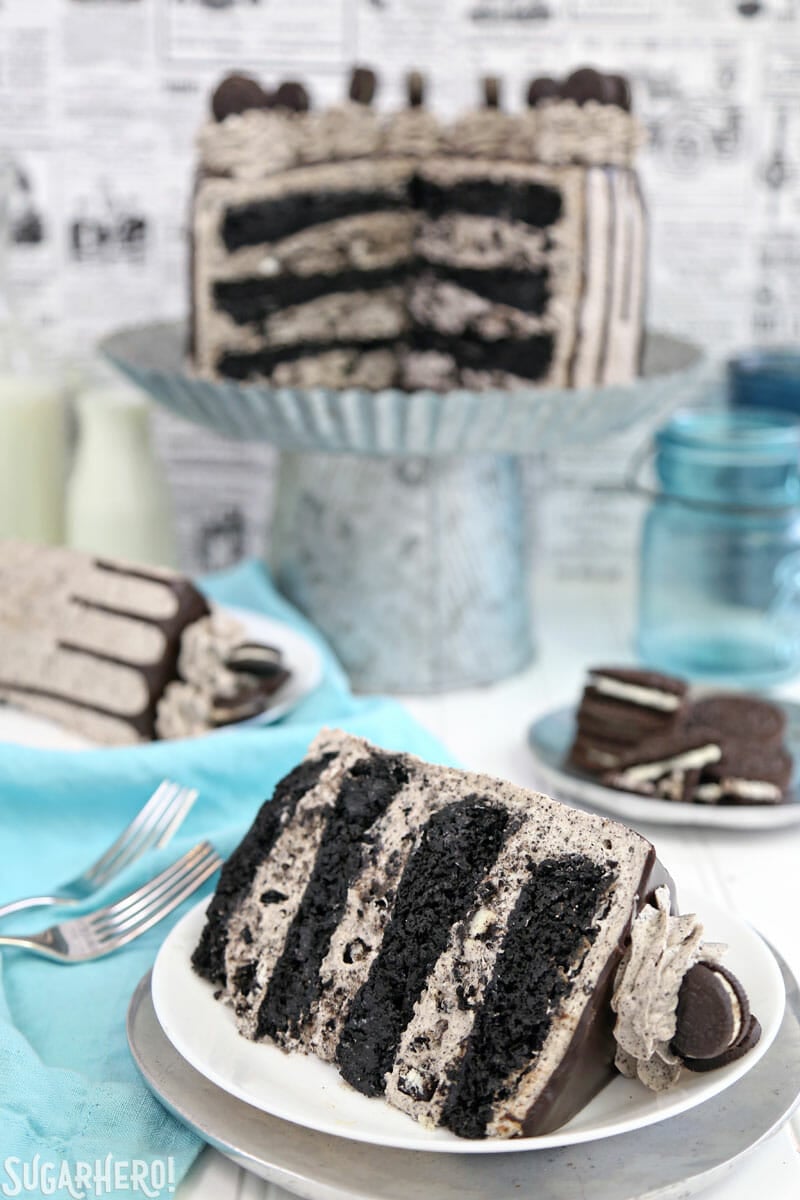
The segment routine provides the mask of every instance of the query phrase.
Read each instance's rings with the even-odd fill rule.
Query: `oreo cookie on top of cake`
[[[722,947],[706,942],[697,916],[677,914],[673,884],[646,838],[616,822],[577,810],[497,779],[426,763],[408,754],[389,752],[339,731],[322,731],[303,761],[282,781],[224,867],[192,962],[231,1010],[242,1036],[330,1061],[350,1085],[367,1096],[383,1098],[426,1126],[444,1126],[462,1138],[506,1138],[547,1132],[565,1123],[620,1071],[659,1091],[675,1084],[683,1068],[709,1070],[746,1053],[760,1037],[741,983],[718,965]]]
[[[576,717],[577,731],[568,755],[568,764],[612,787],[663,800],[722,805],[777,804],[785,799],[792,779],[793,757],[783,744],[787,715],[778,705],[754,696],[726,693],[689,699],[686,680],[637,668],[591,668]]]

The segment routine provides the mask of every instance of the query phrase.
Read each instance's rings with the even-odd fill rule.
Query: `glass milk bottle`
[[[64,398],[57,380],[7,371],[0,367],[0,538],[17,538],[52,544],[61,543],[64,532],[64,490],[66,447]]]
[[[66,443],[64,388],[56,376],[40,366],[46,356],[20,317],[11,295],[8,267],[8,203],[10,183],[10,164],[0,150],[0,539],[10,537],[56,544],[63,538]]]
[[[150,406],[144,395],[121,385],[90,389],[78,398],[79,438],[67,496],[67,544],[99,556],[110,556],[144,564],[174,566],[176,558],[170,503],[163,471],[153,453],[149,424]]]

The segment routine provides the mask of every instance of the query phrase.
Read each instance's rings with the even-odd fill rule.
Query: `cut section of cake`
[[[488,777],[427,764],[407,754],[390,753],[344,733],[324,731],[258,814],[253,827],[224,867],[192,963],[232,1008],[241,1034],[254,1040],[268,1039],[288,1051],[310,1052],[336,1065],[343,1078],[364,1095],[383,1098],[427,1126],[442,1125],[464,1138],[507,1137],[550,1131],[567,1121],[612,1077],[619,1048],[614,1035],[613,994],[624,1011],[626,1043],[647,1046],[642,1063],[626,1049],[625,1064],[664,1087],[660,1064],[679,1062],[663,1039],[663,1014],[657,1039],[626,993],[624,964],[633,928],[659,888],[661,924],[672,937],[671,883],[648,840],[621,825]],[[660,989],[676,1013],[682,977],[703,953],[692,919],[679,932],[687,951],[667,955],[676,975]]]
[[[314,112],[301,84],[285,84],[270,94],[255,80],[238,74],[223,81],[211,99],[212,118],[201,132],[192,218],[192,359],[200,375],[299,387],[510,388],[626,383],[638,374],[643,322],[646,216],[633,161],[641,136],[622,80],[590,70],[575,72],[552,90],[530,87],[528,108],[518,115],[501,110],[498,80],[485,81],[484,107],[451,124],[424,108],[424,82],[417,72],[409,76],[407,110],[383,115],[371,107],[377,83],[373,72],[357,68],[345,104]]]
[[[252,643],[239,620],[209,603],[189,579],[173,571],[95,558],[71,549],[0,540],[0,700],[55,721],[97,743],[118,744],[194,735],[262,713],[289,677],[279,649]]]

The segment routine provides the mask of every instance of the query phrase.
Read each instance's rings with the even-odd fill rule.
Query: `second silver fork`
[[[30,951],[43,957],[65,963],[79,963],[102,957],[136,939],[160,921],[197,890],[221,866],[222,860],[209,842],[202,842],[165,870],[127,896],[92,913],[59,923],[35,934],[12,936],[0,935],[0,945]]]

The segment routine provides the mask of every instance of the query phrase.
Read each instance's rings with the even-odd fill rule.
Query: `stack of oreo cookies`
[[[588,774],[601,775],[618,768],[640,744],[653,738],[668,735],[680,724],[685,707],[688,688],[685,682],[669,675],[631,668],[602,666],[590,669],[577,715],[577,733],[568,758],[571,765]]]
[[[687,682],[678,678],[643,670],[604,667],[591,669],[577,715],[577,733],[569,753],[568,766],[601,779],[608,786],[661,800],[720,805],[776,804],[785,800],[791,781],[794,760],[784,744],[786,717],[781,707],[757,697],[729,694],[711,695],[689,702]]]

